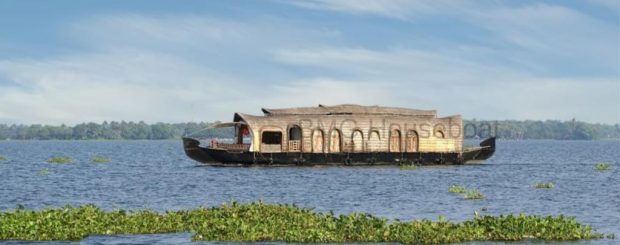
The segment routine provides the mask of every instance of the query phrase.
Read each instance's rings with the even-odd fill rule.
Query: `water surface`
[[[461,166],[423,167],[413,170],[402,171],[397,167],[274,167],[227,168],[203,166],[189,159],[184,155],[180,141],[0,141],[0,154],[10,159],[0,162],[0,210],[14,209],[20,204],[30,209],[92,203],[103,208],[173,210],[216,205],[234,200],[244,202],[260,200],[276,203],[292,203],[322,211],[332,210],[337,213],[366,212],[382,217],[405,220],[420,219],[437,220],[439,215],[445,215],[449,220],[460,221],[473,218],[474,211],[491,215],[524,213],[528,214],[576,216],[579,222],[591,225],[600,232],[620,234],[620,184],[619,177],[620,141],[562,141],[529,140],[525,141],[498,141],[496,154],[483,164]],[[91,236],[79,244],[121,244],[190,243],[191,233],[129,236]],[[466,200],[447,191],[453,183],[480,190],[487,197],[482,200]],[[49,164],[45,160],[54,156],[70,156],[75,161],[71,164]],[[598,173],[593,167],[598,161],[612,164],[612,170]],[[111,158],[112,162],[100,164],[92,163],[91,159],[95,154]],[[531,187],[537,182],[554,182],[555,188],[547,190]],[[599,240],[584,242],[588,244],[612,244],[619,240]],[[1,243],[20,244],[6,241]]]

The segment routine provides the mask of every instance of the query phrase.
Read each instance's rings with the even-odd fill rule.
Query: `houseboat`
[[[461,115],[438,117],[435,110],[422,110],[392,107],[351,105],[345,105],[274,109],[262,109],[262,116],[235,113],[232,122],[217,124],[213,128],[230,128],[231,136],[226,140],[210,139],[188,136],[183,137],[184,150],[189,157],[201,163],[213,165],[391,165],[416,164],[462,164],[482,161],[492,156],[495,150],[495,137],[483,140],[478,147],[464,149],[463,144],[464,138],[463,121]]]

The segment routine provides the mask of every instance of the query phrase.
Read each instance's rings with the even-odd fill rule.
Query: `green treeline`
[[[155,140],[179,138],[192,132],[195,132],[210,126],[215,123],[198,122],[200,123],[162,123],[148,124],[142,121],[137,123],[121,121],[123,122],[105,122],[101,124],[93,123],[84,123],[73,126],[59,125],[61,126],[55,126],[35,124],[31,125],[8,125],[0,124],[0,140],[12,139],[13,140],[96,140],[100,139],[113,140],[117,139],[138,140]]]
[[[162,123],[148,124],[144,122],[105,122],[100,124],[91,122],[78,124],[74,126],[68,126],[64,125],[56,126],[35,124],[31,125],[12,125],[0,124],[0,140],[98,140],[102,139],[111,140],[117,139],[134,140],[145,140],[176,139],[197,132],[219,122],[179,123]],[[550,139],[565,140],[576,139],[580,140],[620,138],[620,125],[595,124],[576,121],[555,121],[551,120],[543,121],[517,121],[513,120],[493,121],[480,121],[475,120],[465,120],[464,132],[466,138],[496,136],[503,139]],[[233,130],[227,129],[206,131],[208,136],[223,138],[230,138]]]
[[[577,121],[573,119],[572,121],[559,121],[555,120],[537,121],[530,120],[522,121],[511,120],[493,121],[478,121],[474,119],[464,121],[465,138],[472,138],[477,137],[484,138],[490,135],[503,139],[544,139],[567,140],[583,140],[606,139],[616,139],[620,138],[620,124],[611,125],[605,124],[596,124]]]

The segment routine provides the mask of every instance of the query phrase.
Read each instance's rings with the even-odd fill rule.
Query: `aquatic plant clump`
[[[484,199],[484,195],[478,190],[467,190],[467,188],[463,186],[453,184],[448,190],[450,193],[457,194],[463,194],[464,199]]]
[[[102,156],[95,156],[92,160],[93,163],[107,163],[111,161],[110,159]]]
[[[8,158],[2,155],[0,155],[0,161],[4,161],[8,160]]]
[[[595,164],[594,168],[596,169],[594,170],[601,171],[605,171],[609,170],[611,166],[609,165],[611,164],[605,163],[599,163]]]
[[[65,164],[73,162],[71,161],[73,160],[69,157],[64,156],[62,157],[53,157],[48,159],[47,161],[48,163]]]
[[[454,185],[450,186],[450,187],[448,191],[451,193],[460,194],[467,192],[465,191],[467,191],[465,187],[458,185]]]
[[[288,205],[265,204],[260,202],[247,204],[225,204],[218,207],[176,211],[161,213],[145,210],[131,212],[122,210],[105,211],[93,205],[47,209],[36,211],[20,209],[0,213],[0,240],[14,240],[45,241],[54,240],[77,241],[89,235],[146,234],[192,232],[194,241],[216,241],[239,242],[274,241],[305,243],[327,243],[378,242],[412,244],[430,244],[475,241],[517,241],[526,239],[561,240],[600,239],[603,235],[592,230],[590,226],[578,224],[573,217],[557,216],[532,216],[524,215],[492,216],[477,216],[472,220],[456,223],[450,222],[442,218],[437,222],[426,220],[406,222],[388,220],[361,213],[354,213],[347,215],[336,215],[332,213],[319,213],[309,209]]]
[[[540,189],[551,189],[555,187],[555,185],[551,182],[546,183],[544,182],[539,182],[534,185],[535,188]]]
[[[464,198],[467,199],[484,199],[484,195],[478,190],[471,190],[469,191],[468,191],[464,194]]]

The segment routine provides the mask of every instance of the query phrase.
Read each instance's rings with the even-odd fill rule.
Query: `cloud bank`
[[[280,13],[257,14],[238,19],[192,14],[107,13],[81,18],[61,26],[59,33],[71,51],[42,57],[14,56],[0,59],[0,123],[20,123],[73,124],[86,121],[125,120],[156,122],[230,120],[234,111],[258,114],[261,107],[313,106],[319,104],[352,103],[436,109],[443,115],[460,114],[467,118],[494,119],[577,119],[593,122],[620,123],[620,59],[618,23],[583,12],[574,7],[534,3],[515,6],[503,2],[435,1],[431,2],[393,1],[310,1],[276,2],[301,16],[293,20]],[[312,18],[313,13],[351,20],[340,24],[331,20],[320,21]],[[383,38],[373,36],[374,31],[381,32],[386,30],[396,31]],[[454,25],[464,30],[446,31],[444,25]],[[608,10],[609,3],[592,5]],[[437,19],[449,19],[446,24]],[[371,27],[368,23],[382,23]]]

